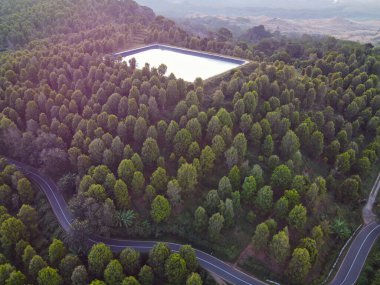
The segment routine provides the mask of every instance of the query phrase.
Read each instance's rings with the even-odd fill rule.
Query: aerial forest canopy
[[[173,253],[162,242],[146,257],[128,248],[118,256],[103,244],[86,249],[82,238],[94,234],[122,238],[178,240],[200,247],[255,273],[258,267],[277,280],[298,284],[308,281],[317,283],[330,269],[332,258],[350,235],[357,222],[352,212],[360,209],[360,201],[366,194],[371,173],[380,156],[380,50],[371,46],[325,38],[316,39],[307,35],[299,39],[266,38],[253,45],[223,35],[202,38],[184,31],[173,22],[132,1],[102,0],[61,1],[45,0],[3,0],[0,9],[0,119],[0,154],[39,168],[57,182],[75,217],[73,234],[66,234],[60,229],[41,194],[26,177],[2,159],[0,165],[0,283],[16,278],[35,284],[105,284],[151,284],[213,284],[195,262],[192,249],[186,246],[179,254]],[[144,67],[138,70],[133,61],[126,63],[111,55],[115,52],[152,42],[157,42],[241,57],[250,61],[247,65],[207,81],[199,79],[191,83],[165,73],[165,68]]]

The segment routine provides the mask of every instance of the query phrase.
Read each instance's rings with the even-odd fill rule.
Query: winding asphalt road
[[[40,187],[47,197],[55,215],[63,229],[67,232],[72,231],[71,224],[74,220],[66,202],[62,196],[53,180],[40,172],[39,170],[17,161],[9,159],[7,160],[16,166],[21,171],[32,181]],[[265,285],[265,283],[252,276],[248,275],[218,259],[202,251],[195,249],[197,258],[200,265],[207,270],[217,275],[226,281],[233,284],[240,285]],[[149,252],[157,242],[152,241],[125,240],[105,238],[97,236],[89,238],[89,244],[103,243],[110,247],[113,252],[118,252],[127,247],[133,248],[141,252]],[[182,245],[174,243],[167,243],[170,249],[174,252],[178,252]]]
[[[380,225],[375,220],[362,227],[352,242],[334,278],[329,284],[332,285],[351,285],[355,284],[364,265],[366,259],[374,243],[380,235]],[[70,232],[73,219],[66,202],[62,196],[53,180],[40,172],[39,170],[17,161],[9,159],[7,160],[13,164],[31,180],[37,184],[46,195],[57,218],[61,226],[66,232]],[[205,269],[217,275],[228,282],[237,285],[263,285],[268,283],[259,280],[252,276],[248,275],[218,259],[202,251],[195,249],[197,258],[200,265]],[[121,251],[124,247],[130,247],[142,252],[149,252],[156,243],[156,241],[149,241],[127,240],[113,239],[94,236],[88,240],[89,244],[104,243],[110,247],[112,251],[117,252]],[[380,187],[380,179],[377,179],[370,196],[376,196]],[[173,252],[178,252],[182,244],[171,243],[167,243],[170,248]],[[376,199],[368,199],[373,204]],[[368,209],[368,202],[366,206]]]

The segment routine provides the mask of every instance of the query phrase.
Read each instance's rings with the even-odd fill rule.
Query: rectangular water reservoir
[[[167,68],[166,76],[172,73],[178,78],[181,78],[189,82],[193,82],[198,76],[204,80],[245,64],[247,61],[240,59],[224,56],[196,51],[164,45],[155,44],[115,54],[115,56],[121,56],[123,61],[127,62],[132,58],[136,59],[137,68],[141,68],[144,67],[145,63],[149,63],[151,67],[157,67],[161,64],[165,64]]]

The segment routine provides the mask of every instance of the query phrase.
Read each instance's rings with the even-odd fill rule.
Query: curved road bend
[[[330,285],[351,285],[355,284],[360,275],[362,269],[365,263],[367,257],[372,247],[376,241],[380,234],[380,226],[377,222],[372,222],[372,223],[365,225],[358,233],[352,242],[349,249],[346,254],[334,278],[330,283]]]
[[[334,278],[329,285],[353,285],[357,280],[364,265],[366,259],[374,243],[380,235],[380,223],[372,222],[364,226],[357,234],[347,252]],[[12,163],[29,178],[38,185],[46,195],[59,222],[66,232],[70,232],[73,219],[66,202],[58,190],[56,185],[51,179],[34,168],[22,163],[9,159],[7,160]],[[246,274],[216,258],[202,251],[195,249],[197,258],[201,266],[207,270],[219,276],[227,282],[237,285],[263,285],[268,283],[266,283]],[[89,239],[89,244],[94,244],[102,242],[109,246],[114,252],[118,252],[127,247],[131,247],[141,252],[148,252],[157,243],[153,241],[125,240],[106,238],[95,236]],[[177,252],[181,245],[174,243],[167,243],[172,251]],[[377,179],[373,188],[380,188],[380,179]],[[370,195],[375,196],[376,191],[372,191]]]
[[[31,180],[39,186],[46,195],[55,215],[63,229],[67,232],[71,232],[71,224],[73,220],[72,214],[70,212],[67,204],[60,192],[58,190],[57,186],[51,179],[34,168],[20,162],[9,159],[7,160],[13,164]],[[267,284],[252,276],[248,275],[216,258],[202,251],[195,249],[198,262],[205,269],[217,275],[226,281],[233,284],[240,285],[265,285]],[[130,247],[142,252],[149,252],[157,242],[155,241],[121,240],[95,236],[88,239],[90,245],[102,242],[109,246],[113,252],[118,252],[126,247]],[[171,243],[167,243],[170,248],[173,252],[178,252],[182,244]]]

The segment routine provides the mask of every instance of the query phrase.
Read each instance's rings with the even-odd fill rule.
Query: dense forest
[[[147,238],[182,241],[204,249],[256,273],[257,268],[271,268],[269,275],[279,281],[297,284],[318,282],[329,269],[331,256],[350,235],[358,220],[351,213],[359,208],[368,178],[380,155],[380,48],[332,39],[315,39],[309,36],[296,40],[283,37],[263,39],[254,45],[235,40],[229,30],[223,29],[209,38],[200,38],[178,28],[175,23],[131,1],[104,0],[100,1],[6,0],[0,7],[0,85],[0,154],[19,160],[39,168],[54,179],[68,202],[75,218],[73,232],[67,236],[60,230],[51,212],[46,218],[47,205],[30,182],[12,166],[1,160],[0,191],[0,284],[84,284],[134,284],[209,284],[208,276],[197,267],[191,247],[184,247],[180,254],[172,253],[164,243],[159,243],[147,257],[129,248],[116,256],[102,243],[88,249],[82,238],[94,234],[123,238]],[[187,82],[166,72],[165,64],[156,69],[146,64],[140,71],[133,60],[127,63],[112,56],[114,52],[153,41],[245,58],[251,63],[210,80]]]
[[[131,248],[125,248],[115,257],[111,249],[102,243],[92,246],[88,253],[75,254],[66,247],[63,241],[51,237],[60,234],[54,221],[55,217],[50,213],[45,201],[41,200],[42,193],[38,193],[32,186],[31,182],[4,159],[0,159],[1,198],[0,215],[1,226],[0,231],[2,250],[0,254],[0,284],[26,284],[86,284],[99,285],[103,284],[118,285],[147,285],[156,284],[161,280],[166,280],[175,284],[202,284],[202,279],[207,279],[207,275],[201,271],[202,277],[197,273],[198,265],[194,250],[188,244],[181,247],[179,253],[172,253],[165,243],[157,243],[148,256],[143,255]],[[66,241],[70,237],[64,236]],[[105,283],[98,279],[104,279]]]

